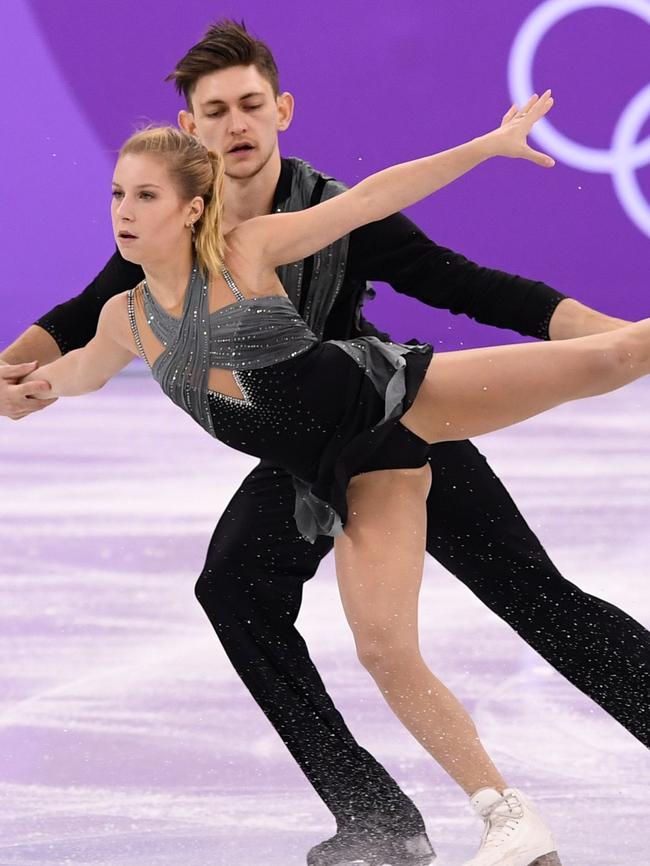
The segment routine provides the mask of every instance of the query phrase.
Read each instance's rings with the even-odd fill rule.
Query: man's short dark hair
[[[193,46],[177,64],[173,72],[166,77],[166,81],[173,80],[178,92],[183,95],[189,108],[192,108],[191,97],[199,79],[209,73],[237,66],[255,66],[261,75],[269,81],[275,96],[279,95],[279,80],[277,67],[271,51],[265,43],[251,36],[248,32],[243,21],[239,23],[229,19],[224,19],[210,26],[201,40]]]

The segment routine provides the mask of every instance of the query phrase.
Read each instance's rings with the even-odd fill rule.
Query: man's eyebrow
[[[217,98],[213,98],[205,101],[201,103],[201,106],[204,107],[212,105],[224,105],[227,103],[225,101]],[[238,97],[237,101],[241,101],[245,100],[249,98],[256,97],[265,96],[264,92],[250,92]]]

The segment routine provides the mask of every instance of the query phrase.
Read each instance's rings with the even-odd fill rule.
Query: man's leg
[[[430,454],[433,482],[428,504],[428,551],[572,683],[601,706],[646,745],[650,747],[650,633],[637,622],[615,606],[585,592],[562,577],[515,506],[514,502],[475,446],[466,441],[433,445]]]
[[[309,656],[307,647],[294,625],[301,604],[303,583],[313,576],[321,560],[332,547],[332,539],[320,537],[313,546],[298,536],[293,517],[295,493],[288,473],[261,463],[247,478],[226,509],[211,540],[205,566],[195,588],[198,597],[237,672],[321,798],[335,816],[339,830],[355,823],[374,822],[407,836],[424,833],[424,822],[415,806],[378,762],[357,744],[331,700]]]

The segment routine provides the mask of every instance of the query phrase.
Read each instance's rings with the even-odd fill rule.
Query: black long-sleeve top
[[[449,310],[455,314],[464,314],[481,323],[516,331],[525,335],[547,340],[549,322],[558,303],[566,297],[546,284],[477,265],[458,253],[435,244],[411,221],[401,213],[378,222],[371,223],[352,232],[344,281],[327,321],[324,339],[345,339],[360,333],[377,333],[372,324],[359,317],[359,309],[368,279],[390,283],[396,291],[417,299],[430,306]],[[144,278],[141,267],[128,262],[116,251],[99,274],[80,294],[56,306],[35,322],[54,338],[63,353],[83,346],[94,336],[101,308],[110,297],[133,287]],[[277,209],[290,197],[292,164],[284,159],[273,205]],[[303,278],[307,280],[311,272],[311,259],[306,259]]]

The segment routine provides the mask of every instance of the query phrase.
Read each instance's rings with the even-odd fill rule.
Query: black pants
[[[417,833],[423,825],[419,812],[381,765],[356,743],[328,695],[294,624],[299,611],[304,582],[313,576],[322,558],[332,547],[332,539],[320,537],[313,547],[298,537],[293,519],[294,493],[290,477],[281,469],[261,463],[246,479],[224,513],[213,535],[205,566],[195,591],[237,672],[335,818],[339,829],[353,818],[367,817]],[[487,462],[470,441],[435,445],[429,451],[434,484],[429,498],[427,550],[572,683],[599,704],[647,746],[650,702],[650,635],[639,623],[617,608],[579,589],[560,575]]]

